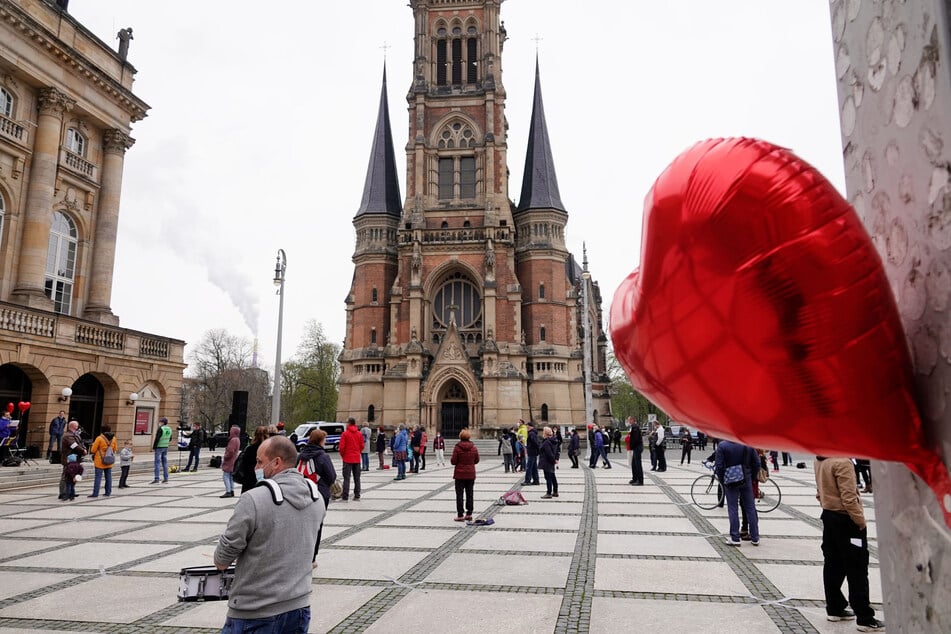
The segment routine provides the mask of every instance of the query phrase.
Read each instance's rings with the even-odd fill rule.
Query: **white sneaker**
[[[739,540],[735,541],[734,541],[730,539],[724,541],[726,544],[732,546],[739,547],[742,545],[742,541]]]

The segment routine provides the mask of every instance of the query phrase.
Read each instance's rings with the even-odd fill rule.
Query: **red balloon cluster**
[[[786,149],[753,139],[718,139],[700,142],[679,156],[658,178],[645,202],[640,266],[616,290],[609,322],[615,353],[635,387],[675,419],[695,425],[712,436],[736,439],[752,446],[904,462],[928,483],[938,496],[947,523],[951,527],[951,480],[938,452],[926,442],[913,396],[911,362],[897,308],[877,252],[853,209],[818,171]]]

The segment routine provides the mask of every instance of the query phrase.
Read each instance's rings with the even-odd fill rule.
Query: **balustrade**
[[[55,328],[55,318],[9,307],[0,307],[0,329],[44,337],[53,337]]]
[[[0,134],[20,142],[25,142],[25,130],[23,126],[4,116],[0,115]]]

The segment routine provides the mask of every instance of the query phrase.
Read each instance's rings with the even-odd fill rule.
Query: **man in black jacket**
[[[525,479],[522,485],[539,485],[538,460],[540,445],[534,421],[528,422],[528,433],[526,445],[527,461],[525,472]]]
[[[200,455],[201,448],[205,441],[205,432],[197,422],[192,424],[192,430],[188,433],[189,441],[189,457],[184,471],[197,471]],[[194,467],[191,466],[194,459]]]
[[[628,483],[635,486],[640,486],[644,484],[644,480],[642,463],[643,441],[640,428],[636,423],[633,417],[629,416],[627,420],[630,430],[628,438],[628,449],[631,453],[632,480]]]

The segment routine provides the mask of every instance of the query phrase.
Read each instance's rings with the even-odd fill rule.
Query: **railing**
[[[92,179],[95,179],[95,165],[76,154],[64,148],[62,150],[63,155],[62,159],[63,163],[73,170]]]
[[[0,329],[44,337],[54,337],[56,322],[55,318],[5,306],[0,308]]]
[[[122,350],[125,344],[125,332],[84,324],[78,324],[76,328],[75,341],[82,344],[93,345],[102,348]]]
[[[509,227],[475,227],[471,228],[452,228],[404,230],[400,232],[400,242],[404,244],[410,244],[415,241],[426,243],[453,243],[482,242],[488,239],[504,242],[511,240],[512,232]]]
[[[169,350],[168,341],[161,339],[143,337],[140,342],[140,355],[143,356],[167,359],[169,355]]]
[[[24,135],[25,130],[23,126],[4,116],[0,115],[0,131],[3,135],[21,142],[25,142]]]

